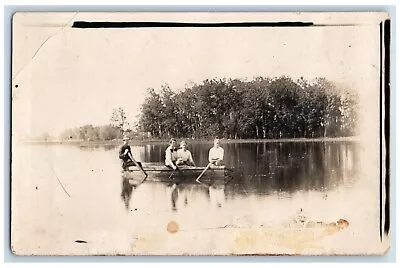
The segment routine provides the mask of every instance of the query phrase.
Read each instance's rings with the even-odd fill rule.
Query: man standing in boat
[[[219,165],[223,165],[224,155],[224,150],[221,146],[220,148],[220,140],[217,136],[214,140],[214,145],[209,151],[209,162],[212,164],[219,166]]]
[[[177,155],[176,140],[175,138],[171,138],[170,143],[165,152],[165,165],[175,170],[177,169],[176,160],[177,162]]]
[[[177,152],[177,165],[182,165],[195,166],[195,164],[193,160],[191,152],[188,150],[187,149],[188,146],[186,141],[182,141],[180,144],[180,148],[181,147]]]
[[[147,178],[147,173],[143,170],[142,165],[142,164],[134,159],[131,152],[131,148],[128,141],[129,141],[129,137],[125,135],[123,138],[123,145],[120,147],[119,152],[119,157],[122,161],[122,168],[125,172],[126,171],[129,169],[129,166],[137,166],[144,174]]]

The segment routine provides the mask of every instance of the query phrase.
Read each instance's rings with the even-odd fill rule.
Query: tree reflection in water
[[[204,195],[213,206],[222,207],[225,199],[231,199],[243,195],[266,195],[278,193],[283,193],[290,196],[298,191],[328,191],[336,188],[341,185],[354,183],[359,169],[358,142],[254,142],[252,143],[233,143],[221,144],[225,151],[225,165],[234,169],[233,177],[227,177],[223,183],[213,180],[202,179],[205,185],[183,183],[166,185],[167,196],[170,209],[174,211],[178,210],[182,202],[182,207],[191,205],[191,202],[199,202],[200,197],[196,199],[196,195]],[[164,145],[146,145],[143,149],[142,162],[163,162]],[[191,150],[195,161],[200,166],[206,166],[208,151],[211,144],[191,144]],[[135,187],[126,183],[123,187],[123,199],[128,201]]]

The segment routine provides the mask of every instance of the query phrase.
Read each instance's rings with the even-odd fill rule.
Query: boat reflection
[[[226,199],[225,192],[225,185],[223,184],[221,185],[215,184],[210,186],[209,187],[209,196],[211,205],[219,207],[222,207]]]
[[[176,212],[177,211],[186,208],[186,207],[195,205],[202,200],[209,200],[205,202],[207,202],[213,206],[219,208],[223,206],[226,200],[225,187],[224,183],[212,183],[211,185],[195,183],[171,183],[166,185],[165,190],[166,194],[166,198],[168,206],[168,210]]]
[[[137,187],[129,183],[129,180],[123,177],[122,178],[122,186],[121,197],[125,205],[125,207],[128,211],[129,209],[129,204],[132,194],[132,193],[136,188]]]
[[[125,172],[122,172],[121,179],[122,183],[121,190],[121,197],[125,205],[125,207],[128,211],[129,209],[129,205],[131,198],[132,194],[137,188],[137,187],[143,183],[144,183],[144,179],[140,180],[130,178],[125,175]]]
[[[170,203],[170,209],[173,211],[177,211],[177,204],[179,196],[179,191],[178,187],[176,183],[172,183],[168,185],[167,184],[166,190],[168,202],[169,205]]]

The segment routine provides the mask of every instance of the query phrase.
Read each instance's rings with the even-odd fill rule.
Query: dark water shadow
[[[355,183],[359,169],[358,146],[356,142],[278,142],[276,143],[237,143],[223,144],[226,166],[232,169],[233,173],[226,175],[222,181],[218,179],[208,180],[204,177],[204,185],[188,185],[174,181],[165,187],[170,187],[170,200],[172,209],[177,210],[177,203],[181,194],[187,187],[191,187],[190,191],[203,191],[208,198],[214,202],[217,193],[225,198],[235,198],[242,195],[267,195],[281,193],[291,195],[298,191],[328,191],[341,186]],[[144,162],[164,162],[164,145],[145,145],[144,156]],[[197,166],[206,166],[210,144],[191,144],[190,149]],[[190,198],[185,197],[184,203],[188,205]],[[217,206],[222,206],[222,202],[216,202]]]
[[[128,179],[122,177],[122,186],[121,197],[125,205],[125,207],[128,211],[129,209],[129,204],[132,194],[132,193],[136,188],[136,187],[130,184]]]

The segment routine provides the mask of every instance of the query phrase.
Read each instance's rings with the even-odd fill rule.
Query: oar
[[[196,182],[200,183],[199,179],[200,179],[205,172],[212,164],[212,162],[210,162],[200,175],[197,177]]]
[[[171,180],[171,178],[173,175],[175,171],[175,169],[173,169],[173,170],[169,177],[169,180]]]
[[[147,174],[144,170],[133,157],[130,152],[129,154],[128,152],[128,154],[131,159],[135,164],[143,173],[145,175],[145,179],[146,179],[148,175]]]

